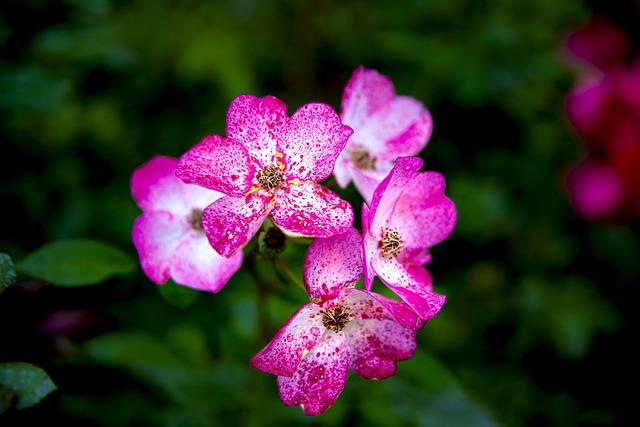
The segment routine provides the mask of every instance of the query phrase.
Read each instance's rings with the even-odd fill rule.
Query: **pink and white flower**
[[[272,341],[251,360],[251,365],[259,370],[276,375],[281,399],[286,406],[301,406],[306,415],[316,415],[326,411],[335,401],[345,385],[349,367],[360,377],[368,379],[383,379],[396,374],[396,362],[410,358],[416,349],[416,330],[417,316],[406,304],[353,287],[363,271],[361,247],[362,239],[358,231],[352,228],[345,233],[324,239],[316,239],[311,245],[305,258],[303,271],[305,286],[312,301],[299,309],[276,334]],[[395,318],[405,318],[412,328],[403,327]]]
[[[210,246],[201,225],[202,209],[224,195],[196,185],[187,185],[175,176],[178,159],[162,156],[156,156],[132,172],[131,183],[132,196],[143,212],[134,222],[132,230],[132,239],[139,255],[142,269],[149,279],[158,284],[164,283],[171,277],[176,283],[201,290],[215,292],[219,291],[239,268],[242,262],[242,251],[229,258],[222,257]]]
[[[274,223],[288,234],[321,237],[342,233],[352,225],[354,213],[351,205],[317,182],[324,180],[332,173],[336,159],[353,132],[351,128],[343,124],[337,114],[330,106],[320,103],[305,104],[288,118],[285,103],[272,96],[260,98],[249,95],[241,95],[232,101],[226,117],[226,137],[216,135],[207,137],[180,157],[176,175],[187,183],[194,183],[226,194],[204,209],[202,224],[211,245],[223,256],[230,256],[251,239],[269,213]]]
[[[422,320],[427,320],[434,316],[444,303],[444,296],[433,293],[431,276],[422,265],[428,263],[431,258],[428,248],[449,236],[456,222],[456,211],[454,203],[444,195],[445,181],[441,174],[434,172],[418,172],[424,163],[419,157],[399,157],[390,173],[375,190],[370,206],[363,205],[362,219],[365,267],[364,272],[364,282],[366,290],[371,290],[374,276],[378,276],[381,280],[415,311]]]
[[[432,132],[432,120],[429,111],[416,99],[406,96],[396,96],[393,84],[389,78],[375,70],[358,67],[353,73],[344,90],[342,99],[341,114],[342,121],[354,129],[354,133],[336,162],[334,173],[337,183],[345,189],[351,180],[366,201],[370,201],[374,190],[389,172],[397,156],[409,156],[418,154],[428,142]]]

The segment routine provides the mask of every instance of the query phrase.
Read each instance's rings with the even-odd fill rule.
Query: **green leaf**
[[[197,298],[200,292],[198,290],[185,286],[177,284],[170,279],[166,283],[158,286],[158,290],[162,297],[170,304],[183,309],[191,305]]]
[[[55,385],[44,370],[28,363],[20,362],[14,362],[10,363],[0,363],[0,384],[12,390],[17,396],[18,400],[17,405],[17,409],[22,409],[30,407],[40,402],[43,398],[56,389]]]
[[[15,393],[11,389],[1,386],[0,387],[0,415],[6,412],[9,408],[14,397],[15,397]]]
[[[14,270],[14,266],[10,256],[4,253],[0,253],[0,296],[8,287],[16,282],[16,274]]]
[[[16,267],[18,271],[34,277],[42,279],[59,286],[80,286],[97,284],[114,275],[129,273],[135,269],[136,264],[128,255],[116,248],[101,242],[81,238],[77,239],[61,240],[47,243],[17,263]]]

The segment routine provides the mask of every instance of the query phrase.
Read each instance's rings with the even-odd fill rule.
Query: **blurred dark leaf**
[[[50,242],[44,245],[21,260],[16,264],[16,271],[37,278],[42,279],[59,286],[80,286],[97,284],[115,275],[130,273],[135,269],[137,264],[127,254],[112,246],[102,242],[86,239],[71,239]]]
[[[200,291],[189,287],[177,284],[170,279],[165,283],[158,286],[158,290],[162,297],[169,303],[177,307],[184,309],[190,306],[198,297]]]
[[[544,337],[562,357],[574,360],[582,359],[590,350],[595,336],[600,333],[612,333],[621,326],[621,317],[615,306],[608,300],[598,293],[595,285],[587,280],[578,276],[570,276],[558,281],[551,282],[535,277],[525,277],[517,293],[515,293],[523,322],[528,327],[519,329],[521,342],[535,343],[535,339],[526,334],[531,333]]]
[[[56,389],[55,385],[44,370],[28,363],[20,362],[12,362],[10,363],[0,363],[0,384],[12,390],[17,395],[17,409],[22,409],[30,407],[40,402],[43,398]]]
[[[11,285],[15,283],[17,279],[13,263],[9,255],[4,253],[0,253],[0,295]]]

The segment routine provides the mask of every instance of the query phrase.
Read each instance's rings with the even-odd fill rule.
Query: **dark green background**
[[[640,276],[639,225],[589,223],[575,216],[564,188],[564,174],[584,153],[584,147],[566,121],[563,102],[577,74],[563,60],[562,39],[597,10],[628,19],[632,1],[622,1],[614,11],[601,1],[513,0],[281,1],[210,1],[4,0],[0,6],[0,249],[17,261],[46,242],[69,237],[85,237],[107,242],[136,257],[129,234],[133,220],[140,212],[129,194],[130,172],[157,153],[177,157],[207,134],[224,134],[224,115],[231,100],[239,94],[274,95],[286,102],[290,114],[306,102],[325,102],[339,110],[343,86],[358,65],[376,69],[392,78],[398,93],[419,98],[434,115],[434,134],[423,153],[426,169],[444,173],[448,192],[460,215],[453,236],[433,248],[432,274],[436,291],[449,297],[441,313],[418,332],[418,351],[412,360],[399,363],[397,376],[384,381],[366,381],[352,374],[336,404],[321,416],[310,418],[280,403],[274,377],[249,368],[248,361],[306,298],[267,262],[251,259],[219,294],[181,292],[170,284],[158,288],[139,271],[87,288],[60,288],[28,281],[8,289],[0,299],[0,362],[25,361],[45,368],[59,388],[36,407],[0,415],[0,426],[59,420],[67,426],[351,425],[358,426],[584,426],[629,425],[634,401],[632,376],[637,374],[637,321],[632,294]],[[65,337],[43,333],[41,321],[59,310],[81,311],[83,322]],[[298,275],[305,246],[289,246],[283,257]],[[353,188],[335,189],[354,204],[358,226],[361,201]]]

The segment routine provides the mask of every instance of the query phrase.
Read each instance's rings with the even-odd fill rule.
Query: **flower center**
[[[191,227],[193,230],[198,231],[203,231],[202,221],[202,217],[203,213],[202,209],[194,208],[190,213],[187,218],[187,222]]]
[[[284,177],[281,170],[272,164],[265,168],[257,172],[256,178],[262,187],[268,190],[272,190],[280,187],[284,179]]]
[[[380,249],[382,253],[386,255],[390,255],[395,257],[399,254],[403,247],[403,245],[401,237],[397,230],[393,228],[387,228],[381,241],[380,242]]]
[[[349,155],[351,160],[359,169],[366,170],[370,170],[375,168],[376,164],[376,157],[372,156],[369,151],[362,147],[356,147],[350,151]]]
[[[343,330],[350,320],[351,316],[348,312],[349,308],[341,305],[339,305],[326,310],[325,310],[322,315],[323,316],[322,320],[323,324],[327,329],[339,332]]]

